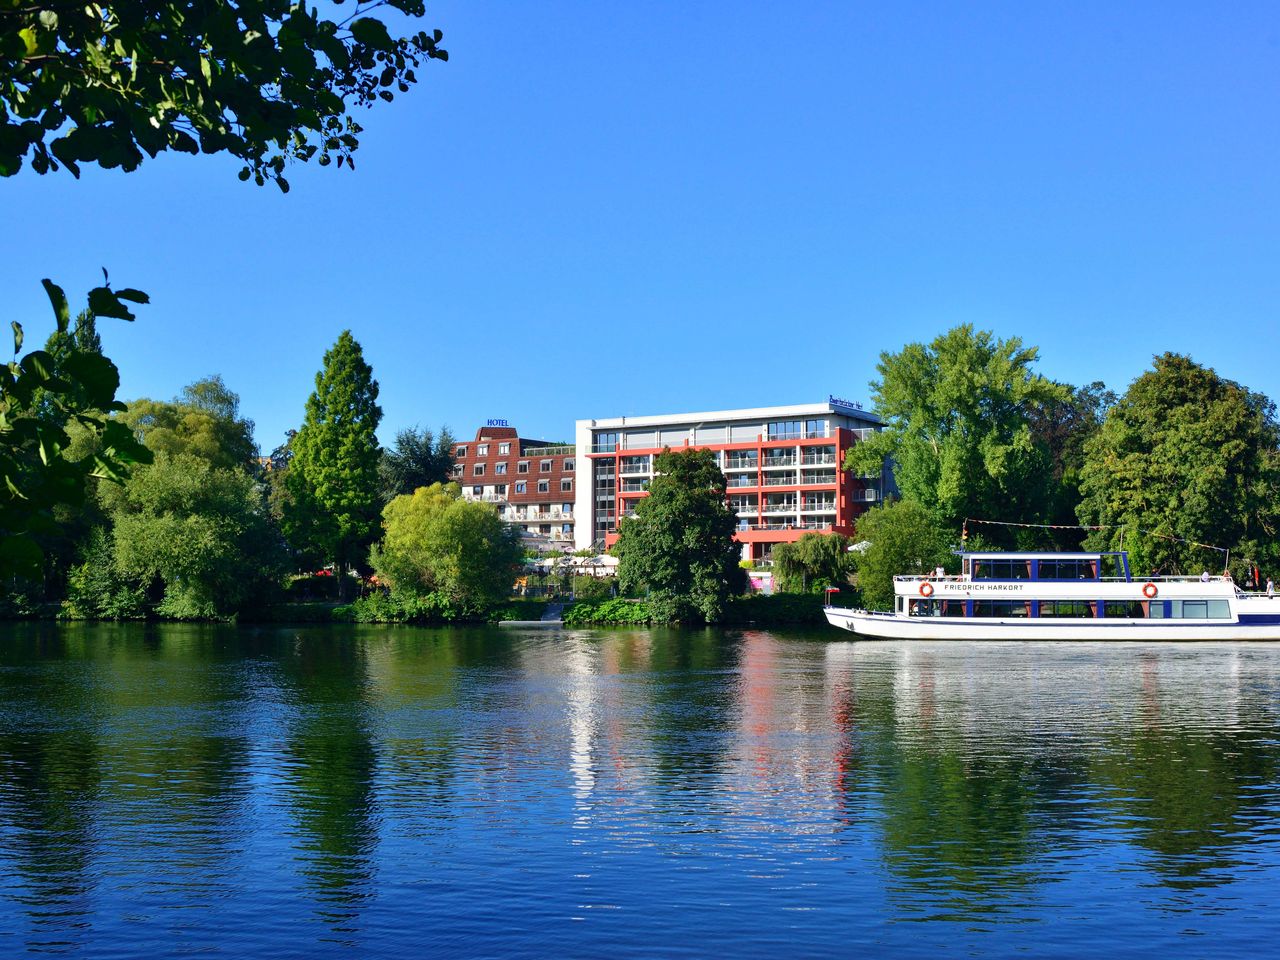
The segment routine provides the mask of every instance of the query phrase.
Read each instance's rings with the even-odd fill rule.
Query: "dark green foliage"
[[[357,623],[442,623],[484,619],[478,611],[459,604],[448,596],[438,593],[429,593],[421,595],[395,595],[379,591],[353,601],[339,616]]]
[[[771,595],[758,594],[732,598],[728,603],[718,623],[722,625],[755,625],[759,626],[801,624],[826,624],[823,611],[824,599],[820,594],[793,594],[783,593]],[[852,587],[842,587],[843,594],[852,597]]]
[[[26,156],[38,174],[64,166],[78,177],[80,163],[132,170],[160,152],[227,153],[243,161],[240,179],[274,180],[287,191],[282,173],[287,162],[317,159],[321,165],[351,163],[361,129],[350,111],[394,98],[418,80],[415,71],[428,59],[447,59],[440,30],[393,38],[384,22],[365,14],[384,5],[416,19],[425,13],[423,0],[357,0],[351,15],[335,21],[320,17],[319,9],[282,0],[211,0],[201,3],[153,0],[102,6],[70,4],[9,4],[0,8],[0,177],[16,174]]]
[[[776,588],[782,591],[797,593],[820,593],[828,586],[840,586],[846,584],[854,566],[848,547],[853,541],[838,534],[807,533],[791,544],[777,544],[772,555]]]
[[[1117,398],[1102,382],[1095,381],[1083,387],[1072,388],[1065,384],[1057,384],[1071,392],[1067,400],[1057,400],[1031,411],[1031,428],[1037,442],[1048,451],[1052,468],[1052,488],[1046,523],[1072,525],[1077,523],[1075,511],[1080,501],[1080,477],[1085,461],[1085,443],[1097,432]],[[1019,539],[1018,546],[1027,548],[1052,547],[1059,549],[1080,550],[1085,533],[1080,530],[1063,529],[1042,532],[1032,535],[1026,530]]]
[[[196,456],[159,454],[154,465],[136,470],[119,495],[112,498],[111,515],[114,526],[114,570],[132,584],[161,591],[156,613],[174,619],[222,619],[272,598],[283,571],[283,546],[269,519],[254,481],[246,471],[216,468]]]
[[[146,591],[139,585],[118,572],[115,562],[114,538],[110,529],[101,527],[94,530],[85,543],[81,563],[72,569],[68,578],[67,598],[63,601],[61,616],[70,619],[132,620],[145,618],[148,609]]]
[[[874,507],[858,519],[856,540],[868,542],[870,546],[856,555],[858,586],[867,609],[891,611],[894,597],[893,576],[931,572],[938,565],[956,568],[957,559],[952,552],[953,537],[948,526],[939,521],[933,513],[917,503],[905,500]]]
[[[379,475],[383,502],[388,503],[397,496],[412,494],[416,489],[436,483],[448,483],[452,475],[454,462],[453,455],[454,439],[447,428],[442,428],[438,439],[427,429],[410,428],[398,432],[393,449],[383,451],[379,465]]]
[[[57,508],[79,509],[85,503],[87,486],[91,478],[120,480],[132,463],[149,462],[150,455],[125,426],[107,415],[126,409],[115,399],[120,377],[114,364],[99,353],[77,350],[73,338],[55,343],[56,354],[41,349],[23,355],[24,330],[20,324],[13,322],[14,359],[0,368],[0,577],[39,577],[45,553],[39,538],[58,534]],[[133,319],[128,303],[147,303],[146,294],[130,289],[114,291],[105,285],[90,291],[89,299],[97,315]],[[71,331],[69,307],[63,290],[47,280],[43,281],[55,312],[56,337]],[[89,437],[93,450],[78,458],[70,457],[71,428]]]
[[[365,559],[378,529],[380,500],[378,469],[380,450],[375,432],[383,414],[377,403],[378,386],[355,338],[346,330],[324,357],[323,369],[317,374],[315,390],[307,400],[304,424],[291,441],[292,456],[283,481],[287,495],[281,504],[284,530],[293,549],[316,555],[334,564],[340,574]]]
[[[1030,429],[1035,411],[1070,400],[1069,390],[1030,371],[1037,358],[1037,348],[1024,348],[1019,339],[998,340],[990,333],[963,324],[936,338],[931,344],[909,344],[896,354],[882,353],[877,367],[881,379],[871,384],[877,413],[886,421],[886,429],[848,451],[846,468],[877,475],[886,459],[893,460],[895,481],[904,499],[928,505],[945,521],[957,523],[966,516],[1038,522],[1046,517],[1052,494],[1052,465],[1049,452]]]
[[[598,601],[606,599],[613,595],[616,581],[612,578],[597,577],[589,575],[576,575],[572,577],[572,589],[575,600],[582,601]]]
[[[1119,549],[1122,538],[1136,571],[1167,574],[1222,570],[1223,554],[1158,536],[1173,537],[1229,547],[1239,561],[1253,560],[1265,569],[1280,565],[1280,431],[1272,401],[1182,356],[1168,353],[1156,358],[1154,368],[1138,378],[1109,412],[1101,428],[1087,441],[1080,485],[1083,497],[1078,513],[1082,523],[1113,525],[1117,528],[1091,533],[1088,542],[1092,549]]]
[[[729,597],[742,593],[746,587],[745,573],[738,565],[740,549],[733,539],[737,519],[726,505],[726,483],[711,450],[690,450],[676,453],[666,450],[655,458],[655,476],[649,487],[649,496],[640,501],[634,517],[621,520],[615,552],[620,559],[619,586],[625,593],[646,594],[656,616],[663,621],[716,621]]]
[[[618,598],[596,602],[579,602],[568,608],[562,618],[565,626],[584,626],[594,624],[610,624],[641,625],[664,621],[657,616],[652,604],[644,601]]]

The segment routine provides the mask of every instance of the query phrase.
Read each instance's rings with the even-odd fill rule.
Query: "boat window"
[[[1215,618],[1226,619],[1230,617],[1230,608],[1227,600],[1210,600],[1208,603],[1208,614],[1210,618]]]
[[[974,617],[1026,617],[1030,615],[1028,602],[1022,601],[994,600],[974,600]]]
[[[1133,600],[1105,600],[1104,605],[1104,615],[1108,618],[1122,618],[1137,619],[1146,617],[1145,606],[1144,602]]]
[[[1025,580],[1030,579],[1031,560],[1027,559],[974,559],[973,564],[973,571],[972,576],[974,580]]]
[[[1167,605],[1167,601],[1154,601],[1150,603],[1150,610],[1149,617],[1153,619],[1162,619],[1166,618]]]
[[[1038,566],[1038,580],[1090,580],[1097,579],[1097,561],[1093,559],[1058,559],[1056,560],[1040,560]]]
[[[1040,617],[1069,617],[1086,618],[1094,616],[1092,605],[1089,601],[1040,600]]]
[[[965,617],[965,600],[946,600],[942,601],[943,607],[942,615],[945,617]]]
[[[1170,617],[1184,619],[1229,619],[1231,615],[1229,602],[1223,598],[1213,600],[1177,600],[1171,601]]]

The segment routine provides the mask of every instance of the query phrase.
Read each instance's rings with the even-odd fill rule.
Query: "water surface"
[[[39,952],[77,956],[780,956],[1252,956],[1280,934],[1280,645],[853,644],[832,633],[643,630],[594,631],[0,625],[0,957]]]

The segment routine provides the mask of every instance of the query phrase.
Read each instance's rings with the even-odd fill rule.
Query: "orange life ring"
[[[927,598],[933,595],[934,589],[931,583],[927,581],[920,584],[919,591],[920,595]]]
[[[1153,582],[1148,582],[1143,586],[1142,591],[1143,595],[1148,599],[1152,599],[1158,595],[1158,587]]]

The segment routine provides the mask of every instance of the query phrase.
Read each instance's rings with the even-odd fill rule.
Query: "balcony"
[[[796,500],[787,500],[783,501],[774,501],[766,502],[762,511],[766,514],[788,513],[793,514],[796,512],[797,504]]]
[[[727,458],[722,469],[725,471],[732,471],[749,470],[754,471],[758,469],[758,461],[754,458],[746,459],[748,458],[739,459]]]
[[[835,454],[824,454],[822,455],[807,455],[802,457],[801,466],[833,466],[837,463]]]
[[[622,481],[621,488],[621,492],[643,492],[647,489],[648,483],[648,479],[642,480],[626,479]]]
[[[525,448],[520,455],[523,457],[539,457],[574,454],[576,449],[574,445],[552,445],[550,446]]]
[[[806,513],[836,513],[836,505],[834,500],[828,501],[824,500],[802,501],[801,512]]]
[[[793,454],[788,456],[780,456],[766,457],[764,461],[765,468],[792,467],[796,466],[797,460]]]
[[[741,474],[732,476],[726,478],[726,486],[730,488],[747,487],[756,487],[756,477],[752,474]]]
[[[574,518],[573,512],[557,511],[548,512],[528,511],[513,511],[503,518],[512,522],[572,522]]]
[[[797,485],[796,476],[794,473],[781,474],[765,475],[763,482],[763,486],[793,486]]]

